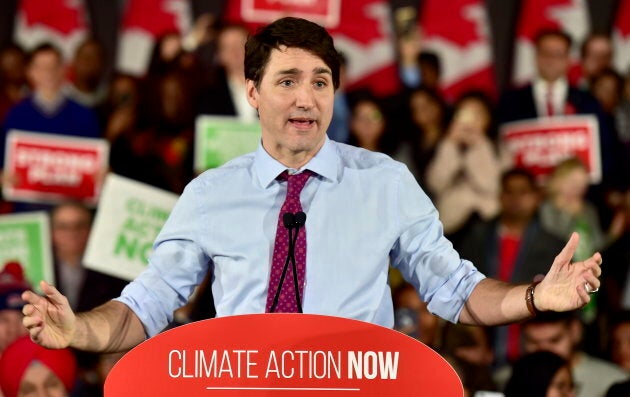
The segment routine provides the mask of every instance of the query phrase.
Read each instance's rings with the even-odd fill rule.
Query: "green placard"
[[[0,216],[0,267],[4,267],[7,262],[16,261],[21,264],[25,272],[26,277],[33,287],[38,287],[40,279],[53,283],[52,260],[48,214],[44,212],[34,212],[30,213]]]
[[[260,126],[258,122],[244,122],[235,117],[211,116],[203,115],[198,117],[196,121],[195,142],[195,171],[202,172],[208,169],[218,167],[230,160],[241,155],[256,150],[260,141]]]

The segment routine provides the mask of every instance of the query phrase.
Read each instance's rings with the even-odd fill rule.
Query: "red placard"
[[[102,180],[108,161],[109,146],[107,141],[100,139],[84,138],[11,130],[7,137],[4,171],[7,180],[3,185],[3,194],[7,199],[12,200],[50,203],[70,199],[83,201],[89,204],[95,204],[99,196]]]
[[[592,183],[598,183],[601,179],[601,164],[598,123],[596,117],[592,115],[574,115],[570,116],[546,117],[503,124],[500,133],[501,148],[508,157],[513,167],[529,169],[539,181],[543,181],[556,165],[563,160],[570,157],[577,157],[585,164],[589,172]]]
[[[242,0],[241,7],[242,19],[249,22],[255,22],[268,23],[282,17],[289,15],[304,18],[319,23],[328,28],[338,27],[340,15],[340,0]]]
[[[211,319],[179,327],[151,338],[130,351],[114,367],[107,378],[104,391],[106,397],[135,396],[257,396],[402,396],[463,397],[463,386],[453,368],[433,350],[416,340],[396,331],[369,323],[330,316],[299,314],[254,314]]]

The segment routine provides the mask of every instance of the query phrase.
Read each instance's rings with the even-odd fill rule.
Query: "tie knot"
[[[297,174],[291,174],[286,170],[279,175],[278,179],[288,181],[287,192],[287,196],[299,196],[308,179],[313,173],[307,169],[302,172]]]

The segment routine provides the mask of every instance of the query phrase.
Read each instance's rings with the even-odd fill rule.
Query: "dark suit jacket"
[[[235,105],[231,95],[227,81],[227,77],[224,69],[220,68],[217,68],[206,87],[202,91],[198,101],[197,114],[205,114],[218,115],[233,116],[237,115]]]
[[[518,89],[507,91],[502,97],[499,104],[499,120],[501,123],[538,117],[535,100],[533,94],[533,86],[530,84]],[[601,115],[601,109],[595,98],[587,92],[579,89],[573,86],[569,86],[566,102],[568,108],[566,114],[587,114],[592,113],[597,115]]]
[[[547,273],[555,257],[564,246],[564,242],[542,229],[538,221],[532,221],[527,228],[523,236],[510,282],[523,283],[532,282],[536,275],[543,275]],[[470,260],[481,272],[490,277],[497,277],[499,265],[499,248],[498,219],[490,221],[480,221],[472,225],[459,244],[458,251],[463,258]]]

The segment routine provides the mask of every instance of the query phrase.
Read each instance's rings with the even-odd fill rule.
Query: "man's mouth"
[[[295,118],[289,118],[289,122],[294,126],[301,129],[310,128],[315,122],[315,120],[311,118],[297,117]]]

